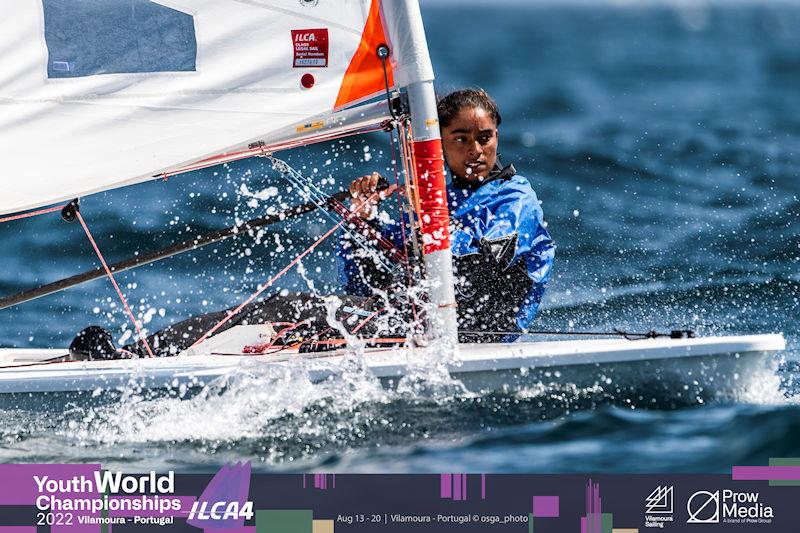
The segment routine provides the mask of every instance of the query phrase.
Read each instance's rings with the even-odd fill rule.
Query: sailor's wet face
[[[453,174],[464,178],[470,181],[481,181],[486,178],[494,166],[497,158],[498,133],[497,126],[490,113],[480,107],[462,108],[448,125],[442,128],[443,146],[445,159]]]

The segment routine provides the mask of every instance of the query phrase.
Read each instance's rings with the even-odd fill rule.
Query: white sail
[[[379,122],[386,114],[385,106],[364,107],[364,112],[334,116],[334,112],[382,92],[385,86],[381,64],[374,52],[377,45],[403,33],[398,27],[386,32],[379,0],[72,0],[2,0],[0,8],[0,214],[18,212],[149,179],[167,171],[189,168],[198,161],[244,150],[253,142],[279,138],[307,136],[314,132]],[[401,67],[405,84],[415,81],[414,75],[432,76],[427,55],[400,49],[412,63],[422,57],[422,67]],[[395,53],[387,71],[393,86],[393,66],[399,68]],[[388,0],[386,9],[398,0]]]

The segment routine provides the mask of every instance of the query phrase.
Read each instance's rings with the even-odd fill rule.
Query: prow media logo
[[[699,524],[717,523],[736,524],[770,524],[774,517],[774,508],[763,501],[760,492],[738,492],[728,489],[713,491],[697,491],[689,499],[687,503],[687,510],[689,517],[686,523]]]
[[[719,523],[719,514],[720,509],[719,502],[719,491],[712,492],[706,491],[696,491],[689,499],[687,503],[687,511],[689,515],[687,523],[699,524],[704,523]]]

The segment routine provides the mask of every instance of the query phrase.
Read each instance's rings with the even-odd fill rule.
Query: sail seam
[[[295,11],[275,6],[262,3],[255,0],[231,0],[239,3],[273,11],[283,14],[292,16],[305,21],[313,21],[343,30],[354,34],[360,36],[361,30],[348,27],[327,19],[300,14]]]

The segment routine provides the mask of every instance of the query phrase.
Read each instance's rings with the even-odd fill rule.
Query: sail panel
[[[389,44],[383,28],[383,22],[378,2],[373,2],[358,49],[353,57],[344,77],[336,102],[338,108],[369,97],[379,92],[386,91],[387,83],[390,88],[394,86],[394,75],[391,61],[387,60],[385,64],[386,73],[384,73],[384,64],[376,53],[379,46]]]
[[[345,77],[368,29],[379,35],[374,25],[377,0],[348,0],[309,2],[286,2],[258,0],[74,0],[77,10],[70,23],[92,29],[84,40],[77,31],[56,46],[46,39],[46,22],[59,14],[46,6],[60,4],[50,0],[5,0],[0,3],[0,170],[0,214],[22,211],[145,180],[169,170],[242,148],[252,141],[276,135],[313,118],[332,116]],[[127,22],[123,34],[118,26],[104,31],[91,25],[108,18]],[[159,60],[148,37],[160,32],[167,37]],[[147,29],[139,38],[130,31],[143,24]],[[296,131],[297,138],[308,135],[308,131]],[[177,49],[177,58],[165,57]]]

